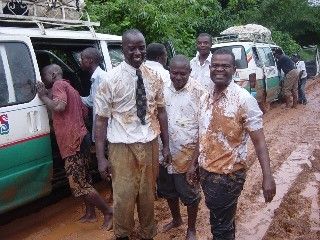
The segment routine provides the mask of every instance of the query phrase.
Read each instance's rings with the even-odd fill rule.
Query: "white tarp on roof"
[[[255,41],[270,42],[272,41],[271,32],[269,29],[263,26],[256,24],[249,24],[245,25],[235,26],[229,28],[225,30],[220,33],[222,35],[232,35],[234,34],[239,36],[237,37],[243,40],[250,40]]]

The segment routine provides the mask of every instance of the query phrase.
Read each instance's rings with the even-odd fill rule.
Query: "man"
[[[262,113],[255,99],[245,90],[232,81],[232,77],[236,69],[234,54],[229,50],[221,48],[214,52],[212,57],[210,69],[210,75],[214,85],[209,98],[203,101],[202,100],[199,124],[199,149],[200,153],[199,160],[201,184],[204,192],[206,204],[210,211],[210,217],[211,231],[215,240],[235,239],[235,217],[238,198],[242,190],[245,181],[246,171],[247,145],[249,135],[253,143],[262,169],[263,177],[263,182],[262,184],[264,197],[266,202],[270,202],[274,197],[276,189],[274,180],[271,173],[269,156],[264,136],[262,118]],[[196,166],[196,157],[193,159]]]
[[[192,71],[191,73],[191,77],[195,79],[206,89],[208,89],[212,87],[212,82],[210,78],[210,73],[209,68],[211,60],[212,55],[210,51],[212,44],[212,38],[209,34],[205,33],[200,33],[197,39],[197,51],[198,51],[196,55],[190,62],[191,67]]]
[[[167,53],[166,49],[164,45],[159,43],[152,43],[147,46],[146,51],[146,60],[145,65],[151,69],[158,73],[164,82],[165,85],[169,83],[170,83],[170,78],[169,71],[164,68],[167,62]]]
[[[165,161],[170,161],[169,139],[168,134],[167,116],[163,94],[163,82],[148,68],[143,64],[146,51],[145,39],[141,32],[135,29],[125,31],[122,37],[123,50],[125,61],[107,73],[107,79],[100,84],[95,100],[96,112],[96,150],[99,170],[102,177],[106,178],[111,169],[112,176],[114,213],[114,233],[118,239],[128,239],[134,227],[134,209],[136,203],[141,229],[141,239],[152,239],[156,234],[156,226],[154,218],[154,195],[155,183],[158,173],[159,164],[158,159],[159,155],[158,136],[160,134],[163,146],[162,152]],[[106,131],[109,144],[109,160],[105,159],[104,151]]]
[[[79,93],[72,87],[68,81],[63,79],[63,73],[61,68],[54,63],[43,68],[41,76],[44,83],[39,82],[37,85],[38,94],[40,98],[52,112],[53,127],[55,132],[57,143],[63,160],[65,164],[65,169],[73,195],[76,197],[81,197],[84,201],[86,208],[86,214],[79,220],[82,222],[91,222],[96,221],[95,206],[104,214],[104,222],[103,227],[110,229],[112,222],[112,210],[109,208],[104,200],[93,187],[91,184],[91,179],[87,168],[88,148],[86,136],[88,133],[84,123],[84,118],[87,113],[87,109],[82,103]],[[47,96],[48,92],[46,88],[52,88],[52,99]]]
[[[90,80],[91,82],[90,95],[86,97],[81,97],[83,103],[88,107],[93,108],[93,116],[92,135],[92,139],[93,143],[95,141],[94,136],[94,130],[95,114],[94,99],[99,85],[106,77],[106,72],[100,68],[100,64],[102,60],[102,57],[98,49],[91,47],[84,49],[81,53],[81,65],[80,65],[82,70],[88,72],[91,76]]]
[[[179,207],[179,199],[187,206],[188,218],[188,227],[186,237],[187,240],[196,239],[196,222],[198,207],[201,198],[200,193],[200,186],[196,183],[192,185],[187,182],[186,173],[191,170],[192,158],[197,145],[198,137],[198,117],[200,108],[200,100],[206,92],[199,83],[190,77],[191,70],[189,61],[184,55],[177,55],[171,60],[170,67],[170,73],[171,83],[165,87],[164,92],[168,116],[169,136],[170,147],[172,154],[172,163],[161,162],[160,167],[160,172],[158,182],[158,195],[166,198],[173,218],[171,222],[164,226],[164,231],[167,231],[182,224],[182,219]]]
[[[307,75],[305,63],[304,61],[300,60],[300,56],[298,54],[294,54],[292,59],[293,59],[294,62],[299,73],[298,90],[298,103],[306,105],[307,104],[307,100],[305,94],[305,87],[307,79]]]
[[[290,96],[292,96],[293,102],[292,107],[295,108],[297,107],[298,83],[299,74],[297,70],[295,67],[294,63],[288,56],[284,55],[282,50],[280,49],[276,49],[274,53],[277,60],[277,63],[279,71],[283,71],[285,75],[284,79],[283,80],[283,92],[285,100],[286,105],[286,109],[290,107]]]

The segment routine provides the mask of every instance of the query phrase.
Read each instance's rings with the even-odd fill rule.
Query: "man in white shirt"
[[[112,173],[114,216],[114,232],[117,239],[128,239],[134,228],[134,212],[136,203],[141,230],[140,234],[142,239],[152,239],[156,234],[156,225],[154,217],[154,191],[159,168],[159,153],[158,136],[160,135],[163,147],[162,154],[165,162],[171,162],[171,156],[169,147],[168,124],[163,93],[163,82],[155,73],[143,64],[146,51],[145,39],[141,32],[133,28],[123,33],[122,40],[125,61],[107,73],[106,80],[100,83],[95,99],[96,115],[96,150],[98,162],[98,168],[102,178],[107,178],[109,173]],[[106,131],[109,144],[109,160],[106,159],[104,153]]]
[[[275,183],[271,172],[270,161],[263,130],[262,112],[259,108],[258,103],[252,95],[232,81],[232,77],[236,69],[234,55],[230,50],[221,48],[214,52],[212,57],[210,69],[212,81],[214,82],[214,86],[210,91],[209,98],[201,100],[199,123],[199,156],[198,160],[200,169],[200,176],[202,188],[205,196],[205,202],[210,211],[210,217],[211,231],[213,235],[213,239],[235,239],[235,218],[238,198],[242,191],[246,176],[247,148],[247,144],[250,137],[255,148],[256,152],[262,171],[263,178],[262,185],[265,202],[271,202],[276,192]],[[195,154],[195,164],[197,159]]]
[[[164,89],[164,94],[166,103],[166,107],[168,115],[169,143],[172,156],[172,163],[163,162],[160,158],[160,171],[158,181],[158,195],[167,199],[168,204],[172,215],[172,221],[164,226],[164,231],[180,226],[182,222],[179,205],[179,198],[186,207],[187,205],[188,219],[188,227],[186,237],[187,240],[192,240],[196,239],[196,228],[195,228],[199,202],[201,201],[200,188],[198,183],[189,184],[186,178],[187,172],[195,171],[192,165],[192,158],[197,145],[198,136],[200,104],[200,99],[204,97],[208,94],[198,82],[190,77],[191,68],[188,59],[182,55],[177,55],[171,60],[170,67],[170,74],[171,82]]]
[[[91,76],[90,80],[91,82],[90,95],[86,97],[81,97],[83,103],[88,107],[93,109],[93,114],[92,135],[92,139],[93,143],[95,141],[94,134],[95,118],[96,112],[94,104],[94,99],[99,85],[106,77],[106,72],[99,67],[101,66],[99,66],[102,61],[102,57],[98,49],[92,47],[88,47],[90,48],[87,48],[81,52],[81,65],[80,65],[82,70],[88,72]]]
[[[164,68],[167,62],[167,53],[166,49],[164,45],[159,43],[152,43],[147,46],[146,51],[146,60],[145,65],[159,74],[163,81],[165,85],[169,82],[170,82],[170,78],[169,71]]]
[[[212,55],[210,51],[212,44],[212,38],[209,34],[205,33],[200,33],[197,39],[197,53],[195,57],[190,61],[191,69],[192,69],[191,76],[191,77],[195,79],[206,89],[207,89],[211,88],[213,84],[210,78],[210,73],[209,68],[211,60]]]
[[[307,100],[305,94],[305,87],[307,79],[307,74],[306,70],[305,63],[304,61],[300,60],[300,56],[298,54],[294,54],[292,58],[292,59],[295,63],[296,67],[299,72],[298,92],[298,103],[306,105],[307,104]]]

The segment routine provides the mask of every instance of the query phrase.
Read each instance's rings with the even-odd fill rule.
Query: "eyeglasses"
[[[210,65],[210,68],[215,69],[222,68],[223,70],[227,70],[233,67],[232,65],[226,64],[214,64]]]

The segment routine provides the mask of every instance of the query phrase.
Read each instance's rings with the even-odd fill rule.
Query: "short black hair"
[[[219,48],[212,53],[212,58],[216,55],[230,55],[232,58],[233,64],[235,67],[235,57],[234,53],[228,48],[226,47],[222,47],[220,48]]]
[[[133,29],[126,30],[122,35],[122,40],[123,42],[125,38],[126,39],[129,35],[140,35],[140,33],[143,37],[143,34],[137,29],[133,28]]]
[[[89,57],[96,63],[94,64],[98,64],[98,65],[102,62],[103,58],[100,52],[97,48],[91,47],[85,49],[81,52],[86,56]]]
[[[166,49],[164,45],[160,43],[151,43],[147,46],[146,51],[146,59],[149,60],[153,61],[157,61],[158,58],[162,56],[166,51]]]
[[[212,36],[210,34],[206,33],[200,33],[197,38],[198,39],[200,37],[208,37],[209,38],[211,43],[213,42]]]
[[[176,62],[185,64],[189,69],[190,67],[190,62],[189,60],[186,56],[179,54],[177,55],[176,55],[172,58],[170,62],[170,67],[173,63],[177,63]]]
[[[275,49],[274,53],[278,55],[282,55],[283,53],[282,49],[278,48],[276,49]]]

